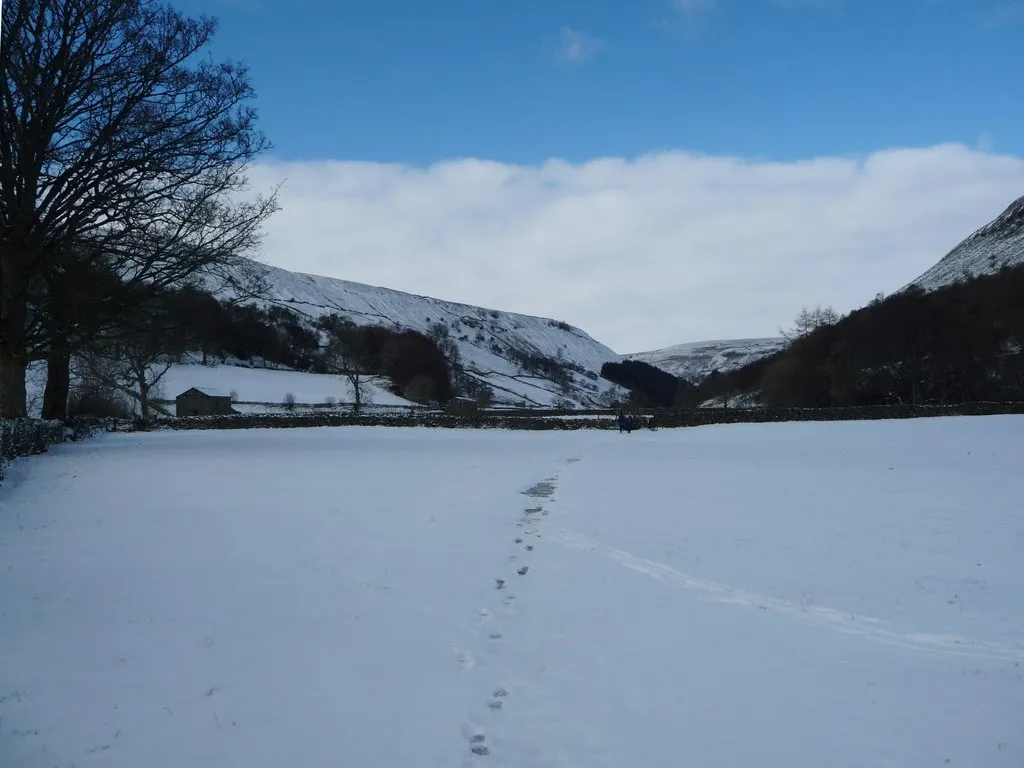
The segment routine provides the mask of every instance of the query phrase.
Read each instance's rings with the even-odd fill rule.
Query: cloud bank
[[[573,323],[619,352],[635,352],[688,341],[774,335],[805,305],[830,304],[841,312],[862,306],[877,293],[897,290],[941,258],[954,245],[1024,192],[1024,159],[987,153],[958,144],[925,148],[888,150],[856,158],[828,157],[796,162],[773,162],[665,151],[633,159],[605,158],[575,165],[555,159],[533,167],[473,159],[451,160],[424,167],[339,161],[263,163],[252,170],[253,185],[264,189],[283,178],[282,210],[269,222],[262,259],[276,266],[483,306],[557,318]]]

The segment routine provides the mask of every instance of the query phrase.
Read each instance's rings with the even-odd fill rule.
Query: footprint
[[[534,545],[526,545],[525,548],[526,551],[533,551],[534,547]]]
[[[510,561],[514,561],[517,559],[516,555],[509,555],[508,558]]]
[[[496,584],[496,588],[500,590],[505,588],[506,583],[504,579],[496,578],[495,580]]]
[[[481,731],[465,724],[462,730],[470,745],[470,751],[474,754],[483,756],[491,753],[486,744],[486,735]]]
[[[523,538],[521,537],[516,537],[515,542],[517,544],[519,544],[523,542]]]
[[[499,632],[493,632],[489,634],[489,639],[493,641],[496,641],[502,639],[503,635]]]
[[[544,481],[533,486],[525,491],[520,493],[534,498],[551,497],[555,490],[554,482],[558,479],[556,477],[548,478]]]
[[[493,710],[499,710],[503,708],[504,700],[508,695],[508,691],[502,687],[498,687],[493,691],[492,696],[488,703],[489,708]]]
[[[529,566],[522,566],[517,571],[519,575],[526,575],[529,569]]]

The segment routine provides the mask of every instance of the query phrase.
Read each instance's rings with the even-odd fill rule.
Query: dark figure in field
[[[618,415],[618,425],[620,434],[624,431],[631,434],[632,426],[628,417],[623,411],[620,411]]]

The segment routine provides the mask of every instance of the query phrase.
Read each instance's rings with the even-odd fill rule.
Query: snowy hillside
[[[264,267],[268,290],[263,304],[285,307],[312,320],[326,314],[338,314],[360,325],[377,325],[427,332],[437,323],[445,324],[456,342],[467,372],[491,386],[498,402],[515,402],[544,406],[566,397],[582,405],[595,405],[603,394],[619,388],[599,378],[602,363],[620,360],[617,354],[578,329],[556,320],[481,308],[338,279],[291,272],[275,267]],[[525,370],[516,356],[535,355],[562,361],[574,369],[570,386],[565,392],[556,382]]]
[[[625,359],[641,361],[674,375],[695,382],[701,381],[717,369],[721,374],[731,372],[770,355],[784,348],[788,342],[783,337],[769,338],[692,342],[652,351],[625,355]]]
[[[918,286],[926,290],[934,290],[967,278],[996,273],[1004,266],[1014,266],[1024,263],[1024,196],[1013,203],[998,217],[965,239],[940,261],[910,284]]]
[[[5,768],[353,767],[579,768],[1020,768],[1024,763],[1024,560],[1020,557],[1022,417],[725,426],[637,433],[348,428],[121,434],[54,447],[48,455],[17,461],[0,493],[0,764]]]

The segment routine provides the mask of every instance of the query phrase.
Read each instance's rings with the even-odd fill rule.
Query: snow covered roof
[[[194,392],[202,394],[209,397],[229,397],[229,395],[219,390],[207,387],[192,387],[178,395],[178,397]]]

